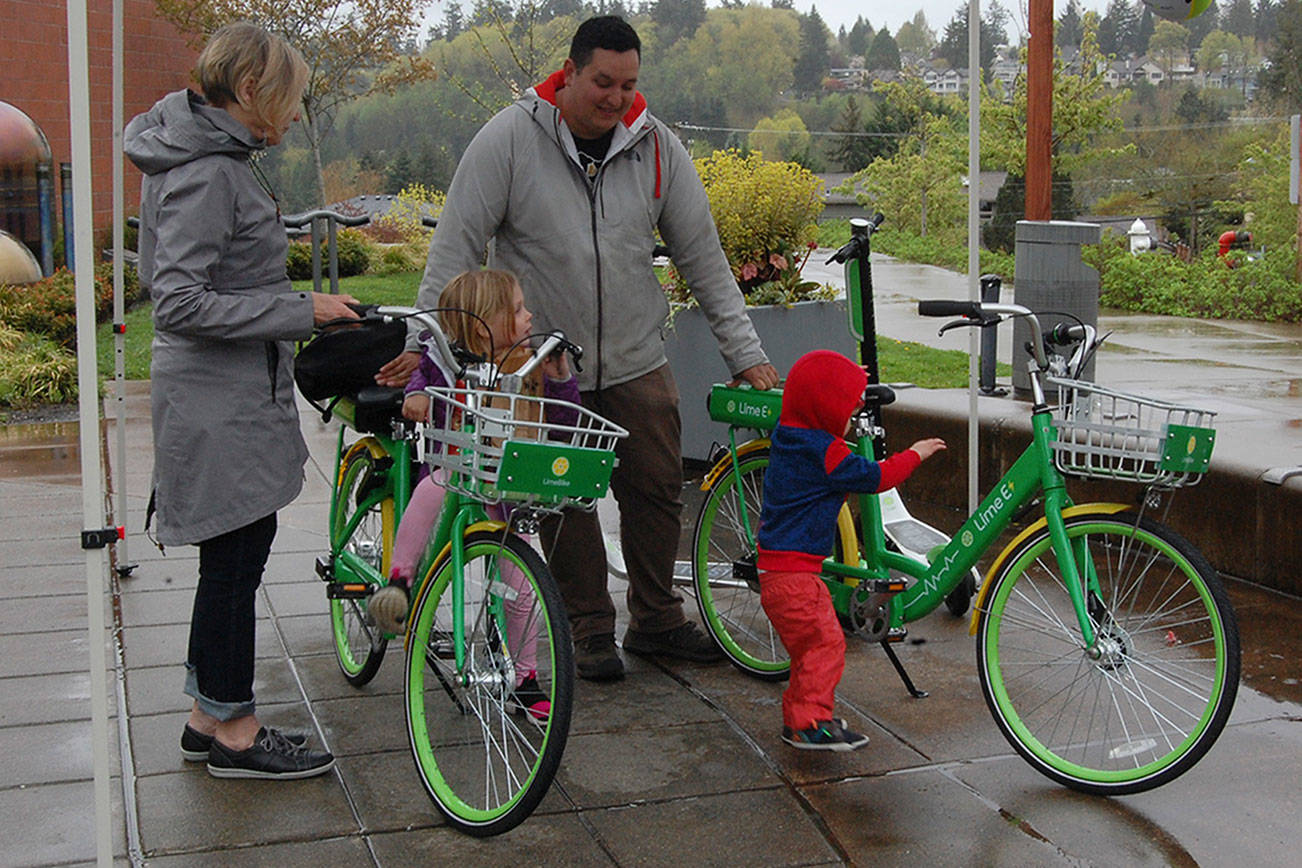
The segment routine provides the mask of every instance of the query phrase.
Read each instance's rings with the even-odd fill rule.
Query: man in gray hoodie
[[[418,297],[420,307],[433,307],[443,287],[456,274],[479,265],[491,240],[491,265],[517,274],[539,330],[560,328],[588,351],[579,381],[583,404],[631,431],[616,451],[620,462],[611,484],[621,511],[621,537],[629,578],[626,650],[706,662],[722,659],[712,641],[684,616],[681,597],[672,588],[672,572],[680,533],[682,474],[677,390],[662,347],[668,305],[651,264],[657,231],[671,250],[676,267],[688,280],[733,375],[761,389],[776,386],[779,377],[764,354],[719,241],[701,181],[685,148],[665,125],[650,114],[637,86],[641,44],[634,29],[615,15],[585,21],[577,30],[564,66],[485,124],[462,155],[434,236]],[[600,529],[594,513],[571,514],[545,538],[552,551],[550,566],[560,585],[571,620],[579,676],[593,680],[615,680],[624,674],[614,643],[615,611],[608,589]]]

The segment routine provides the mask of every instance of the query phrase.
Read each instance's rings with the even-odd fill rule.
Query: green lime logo
[[[1189,437],[1187,444],[1187,454],[1192,455],[1197,447],[1197,439],[1195,435],[1191,434]]]
[[[557,458],[552,462],[551,469],[554,476],[559,477],[565,476],[569,469],[569,463],[568,459],[562,456]]]
[[[961,537],[962,546],[969,547],[973,544],[973,534],[969,531],[964,531]]]
[[[736,404],[735,400],[729,399],[726,405],[727,412],[731,413],[735,412],[736,408]]]

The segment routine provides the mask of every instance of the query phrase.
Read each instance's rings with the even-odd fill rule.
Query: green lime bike
[[[568,621],[558,588],[543,559],[521,535],[535,532],[540,516],[567,508],[591,509],[606,490],[615,464],[614,443],[627,432],[594,413],[565,402],[519,394],[522,379],[546,356],[566,349],[577,361],[582,352],[558,333],[547,334],[523,369],[504,375],[493,365],[447,344],[431,312],[383,306],[368,315],[380,319],[414,319],[429,333],[457,385],[429,390],[432,416],[445,424],[424,426],[424,463],[439,471],[446,496],[411,591],[405,635],[385,634],[367,608],[368,601],[387,584],[394,533],[411,494],[422,436],[400,416],[401,390],[371,388],[333,402],[329,412],[341,422],[329,522],[331,551],[317,560],[317,571],[327,586],[335,657],[347,681],[360,687],[376,675],[390,640],[404,641],[404,683],[407,730],[416,769],[429,796],[451,825],[475,837],[501,834],[529,817],[552,782],[566,743],[572,710],[574,665]],[[515,693],[524,674],[531,674],[550,711],[538,714]],[[563,404],[572,423],[547,422],[549,406]],[[350,431],[364,435],[349,444],[344,435]]]
[[[1014,520],[1037,506],[1041,514],[999,551],[980,586],[972,615],[979,678],[988,707],[1006,739],[1037,771],[1070,788],[1101,795],[1132,794],[1165,784],[1194,766],[1217,739],[1233,708],[1241,665],[1236,619],[1216,571],[1193,545],[1148,514],[1148,503],[1158,495],[1197,482],[1208,466],[1215,437],[1211,412],[1116,392],[1074,377],[1099,342],[1092,327],[1070,322],[1043,334],[1037,316],[1020,305],[924,300],[921,315],[959,317],[962,325],[985,326],[1009,317],[1023,317],[1031,329],[1031,443],[952,537],[917,557],[901,552],[884,533],[880,495],[857,496],[857,520],[849,507],[841,510],[833,555],[824,562],[822,576],[846,630],[882,645],[912,694],[921,696],[890,647],[912,622],[945,603]],[[729,425],[729,445],[707,476],[691,552],[693,580],[703,619],[719,646],[738,669],[761,678],[786,678],[790,661],[760,604],[755,535],[762,507],[769,444],[764,434],[777,422],[781,393],[716,386],[709,399],[712,418]],[[1074,503],[1067,491],[1066,476],[1130,481],[1149,487],[1140,507],[1117,503]],[[856,454],[880,459],[880,407],[894,399],[889,387],[871,383],[852,432]],[[1064,344],[1077,347],[1069,362],[1053,351]],[[737,434],[748,429],[759,435],[739,443]]]

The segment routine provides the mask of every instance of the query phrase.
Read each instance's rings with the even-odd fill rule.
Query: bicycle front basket
[[[1056,467],[1064,474],[1081,477],[1124,480],[1170,488],[1196,484],[1208,467],[1216,435],[1211,425],[1215,413],[1111,390],[1086,381],[1049,377],[1049,382],[1057,387],[1059,400],[1055,415],[1056,440],[1052,445]]]
[[[615,442],[629,434],[625,429],[582,407],[561,400],[483,390],[431,387],[431,418],[443,418],[443,426],[426,426],[426,463],[450,471],[446,487],[485,503],[509,502],[526,503],[546,512],[568,507],[591,509],[608,488],[611,474],[617,463],[614,452]],[[568,423],[549,421],[568,417],[574,420]]]

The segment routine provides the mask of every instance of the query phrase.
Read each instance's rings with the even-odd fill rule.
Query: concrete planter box
[[[682,453],[685,458],[700,460],[708,459],[712,443],[727,441],[727,426],[711,421],[705,407],[711,384],[729,381],[730,376],[703,314],[697,308],[679,311],[665,331],[665,351],[679,389],[682,421]],[[752,307],[747,309],[769,359],[783,377],[799,356],[813,349],[831,349],[857,360],[858,347],[847,331],[845,302],[837,301],[802,301],[790,307],[772,306]]]

